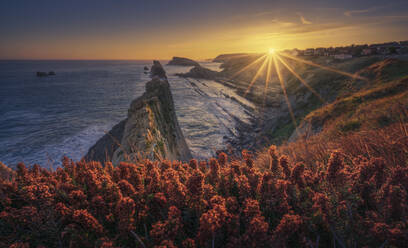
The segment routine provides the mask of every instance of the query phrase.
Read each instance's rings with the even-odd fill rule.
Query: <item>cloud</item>
[[[351,25],[346,25],[338,23],[327,23],[327,24],[305,25],[300,25],[294,26],[290,28],[285,28],[284,30],[265,33],[262,38],[266,40],[274,38],[273,39],[285,37],[290,37],[294,36],[299,37],[299,35],[305,35],[318,34],[324,32],[345,29],[354,27]]]
[[[301,23],[307,25],[313,24],[312,23],[312,22],[308,20],[306,20],[304,16],[300,13],[296,13],[299,15]]]
[[[373,7],[371,8],[359,10],[349,10],[344,12],[344,15],[349,17],[360,14],[369,13],[375,11],[379,9],[379,7]]]

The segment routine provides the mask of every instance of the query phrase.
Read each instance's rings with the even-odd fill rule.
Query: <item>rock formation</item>
[[[127,118],[118,124],[95,144],[84,158],[88,161],[112,161],[115,165],[122,161],[136,161],[141,158],[179,160],[185,161],[191,159],[191,154],[186,143],[178,123],[172,96],[164,69],[158,61],[155,61],[151,69],[152,80],[146,84],[146,90],[144,94],[132,102],[129,109]]]
[[[200,66],[198,65],[200,64],[195,61],[187,58],[179,57],[173,57],[171,61],[169,61],[168,65],[172,65],[185,66]]]
[[[39,71],[37,73],[36,71],[36,76],[39,77],[44,77],[48,76],[48,73]]]
[[[127,122],[127,118],[117,124],[107,133],[94,144],[89,150],[85,158],[88,161],[98,161],[103,162],[112,160],[114,152],[119,148],[122,140],[126,122]]]
[[[160,62],[156,60],[154,60],[150,72],[152,79],[155,75],[156,76],[163,79],[167,79],[166,73],[162,66]]]
[[[177,74],[175,75],[182,77],[187,77],[201,79],[215,80],[217,76],[218,73],[209,69],[205,68],[201,66],[196,66],[189,71],[190,72]]]

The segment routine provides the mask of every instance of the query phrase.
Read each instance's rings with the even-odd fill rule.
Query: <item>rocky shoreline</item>
[[[250,124],[244,122],[238,118],[234,117],[236,124],[235,128],[239,134],[232,137],[224,136],[225,142],[227,144],[223,151],[227,151],[237,155],[244,149],[252,151],[264,146],[266,142],[259,137],[263,137],[262,131],[266,121],[264,117],[261,115],[260,110],[261,106],[257,103],[246,97],[229,81],[225,79],[226,77],[224,73],[210,70],[201,66],[194,66],[189,72],[177,74],[177,76],[185,78],[193,78],[197,80],[203,79],[208,80],[212,80],[236,91],[237,94],[254,104],[255,108],[251,108],[236,98],[232,99],[242,106],[250,113],[251,119]],[[225,62],[222,60],[215,60],[215,62]]]

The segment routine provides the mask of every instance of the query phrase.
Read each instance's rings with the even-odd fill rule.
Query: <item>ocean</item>
[[[0,61],[0,161],[12,167],[21,162],[30,165],[37,163],[47,167],[59,166],[62,157],[67,156],[76,161],[81,159],[92,145],[114,125],[125,118],[130,102],[144,92],[146,82],[150,80],[149,75],[144,73],[144,66],[150,67],[152,61]],[[211,80],[199,80],[179,78],[173,74],[187,71],[192,67],[165,66],[175,103],[178,120],[187,142],[194,156],[203,159],[214,155],[215,150],[225,148],[224,139],[238,134],[235,128],[236,117],[245,122],[250,122],[250,113],[234,99],[240,99],[233,90]],[[55,71],[56,76],[36,77],[36,71]],[[217,70],[219,64],[206,62],[202,65]],[[252,103],[244,103],[250,107]],[[239,101],[245,102],[245,98]]]

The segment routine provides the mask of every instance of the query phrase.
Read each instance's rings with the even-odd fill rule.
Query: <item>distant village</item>
[[[355,57],[367,56],[376,55],[381,55],[385,56],[398,55],[408,54],[408,40],[397,42],[397,41],[379,44],[374,44],[354,45],[342,47],[316,48],[310,48],[303,50],[296,49],[288,50],[283,51],[290,54],[293,56],[319,56],[332,57],[335,59],[343,60],[348,59]]]

